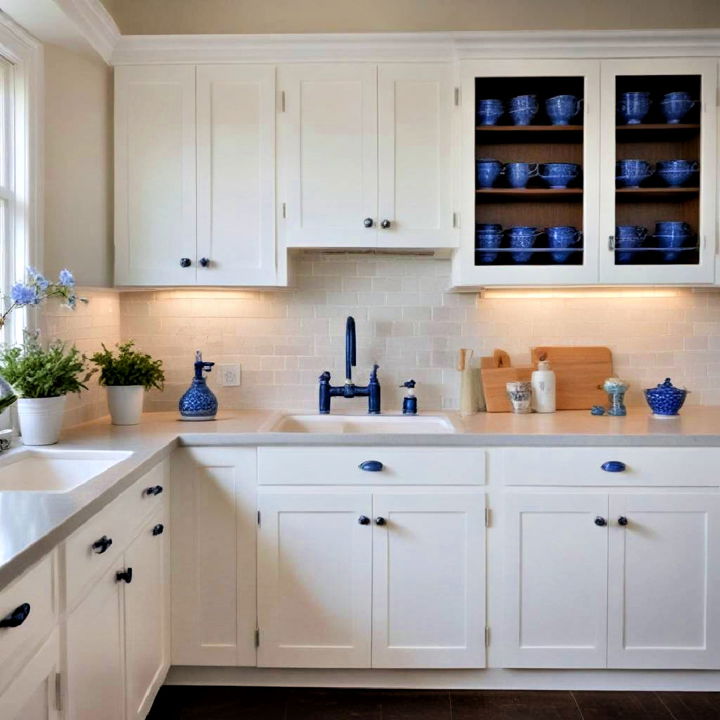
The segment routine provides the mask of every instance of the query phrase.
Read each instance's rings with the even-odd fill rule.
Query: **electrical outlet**
[[[240,386],[241,382],[241,369],[239,364],[232,364],[228,365],[220,365],[219,369],[220,383],[221,386],[229,387]]]

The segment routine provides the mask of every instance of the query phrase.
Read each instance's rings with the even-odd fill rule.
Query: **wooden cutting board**
[[[610,348],[599,346],[580,347],[564,346],[540,346],[531,349],[532,360],[534,367],[543,355],[550,363],[551,369],[555,372],[557,381],[556,406],[558,410],[589,409],[594,405],[607,405],[607,394],[599,388],[608,377],[613,376],[612,354]]]
[[[484,397],[487,412],[511,412],[511,405],[506,393],[506,383],[516,381],[529,381],[533,368],[528,366],[512,367],[507,352],[500,350],[495,350],[493,356],[481,358],[481,377]]]

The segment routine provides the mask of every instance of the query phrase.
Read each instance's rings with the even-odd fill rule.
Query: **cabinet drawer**
[[[0,628],[0,693],[25,662],[51,632],[56,622],[58,611],[56,573],[56,555],[53,551],[11,584],[0,592],[0,619],[18,611],[14,621],[22,623],[16,626]],[[30,607],[26,619],[22,620],[24,607],[27,603]]]
[[[656,486],[720,486],[720,449],[710,448],[662,448],[608,447],[604,448],[531,448],[509,449],[504,451],[504,481],[505,485],[581,486],[585,485],[606,486],[635,485]],[[607,463],[621,463],[621,465],[607,465]]]
[[[66,542],[64,547],[65,559],[66,589],[68,608],[72,607],[88,584],[108,568],[122,552],[132,539],[136,528],[150,513],[162,506],[167,496],[166,462],[156,466],[73,534]],[[103,537],[112,540],[112,545],[102,544]],[[161,486],[162,492],[155,493],[147,491]]]
[[[334,485],[339,484],[372,485],[398,484],[409,485],[480,485],[485,483],[486,471],[485,451],[474,448],[352,447],[299,448],[295,447],[260,447],[258,451],[258,480],[261,485]]]

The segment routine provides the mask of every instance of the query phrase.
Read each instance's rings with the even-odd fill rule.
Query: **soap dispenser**
[[[538,413],[554,413],[556,410],[556,378],[555,374],[551,369],[549,363],[543,355],[538,363],[537,370],[533,371],[531,376],[532,398],[532,409]]]
[[[206,421],[215,419],[218,407],[217,398],[207,385],[203,372],[210,372],[215,363],[203,361],[201,351],[197,350],[195,356],[195,361],[194,365],[195,375],[190,387],[179,400],[179,409],[182,420],[193,421]]]
[[[406,387],[406,393],[403,399],[403,404],[402,409],[403,415],[417,415],[417,398],[414,390],[416,383],[413,379],[409,379],[399,387]]]

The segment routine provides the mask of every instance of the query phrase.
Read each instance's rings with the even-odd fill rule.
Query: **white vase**
[[[136,425],[140,423],[143,407],[145,389],[142,385],[134,385],[132,386],[107,386],[107,396],[112,425]]]
[[[66,395],[54,397],[33,399],[29,398],[21,398],[17,400],[18,415],[22,440],[25,445],[50,445],[58,442],[62,425]]]

